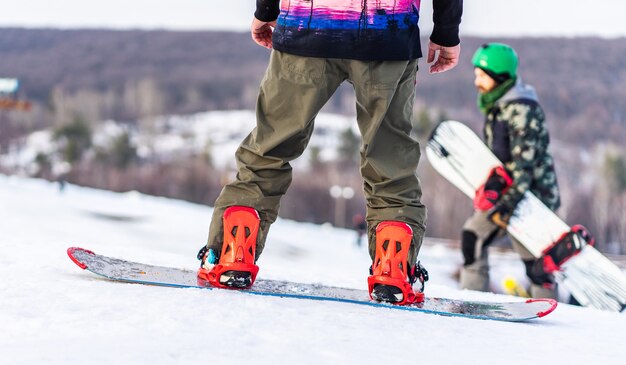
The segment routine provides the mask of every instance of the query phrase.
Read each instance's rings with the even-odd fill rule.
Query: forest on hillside
[[[60,113],[80,113],[87,119],[133,119],[156,114],[181,114],[220,109],[253,109],[257,89],[268,59],[268,51],[254,44],[247,33],[208,32],[23,29],[0,28],[0,77],[20,77],[26,95],[42,106]],[[601,139],[621,141],[626,137],[626,66],[622,59],[626,51],[626,39],[574,38],[530,38],[490,39],[466,37],[462,40],[463,51],[460,64],[455,70],[441,75],[429,75],[423,70],[418,78],[418,104],[433,109],[445,109],[451,117],[477,124],[481,118],[475,106],[471,55],[480,44],[490,41],[508,42],[517,50],[521,58],[520,73],[524,80],[536,87],[553,129],[558,131],[560,140],[587,145]],[[344,86],[327,110],[347,114],[355,114],[350,89]]]
[[[73,166],[68,178],[72,182],[115,190],[137,190],[211,204],[229,172],[216,171],[206,156],[194,156],[183,161],[142,161],[136,157],[127,135],[116,142],[117,155],[108,155],[101,151],[79,154],[90,149],[89,131],[102,121],[112,120],[149,129],[151,118],[161,115],[188,114],[212,110],[253,109],[259,84],[268,60],[268,51],[254,44],[247,33],[199,31],[188,32],[78,29],[72,30],[2,28],[0,32],[0,77],[19,77],[22,87],[19,96],[31,100],[34,108],[28,113],[0,111],[0,153],[33,131],[52,128],[59,138],[80,143],[66,143],[65,157]],[[566,219],[588,225],[605,242],[619,242],[626,253],[626,223],[622,217],[626,212],[626,151],[622,143],[626,138],[626,64],[621,60],[626,51],[626,39],[574,38],[507,38],[490,39],[467,37],[462,39],[462,57],[458,67],[447,73],[432,76],[423,70],[418,75],[415,132],[423,140],[437,120],[450,118],[464,121],[478,131],[483,120],[476,107],[471,56],[481,43],[497,41],[511,44],[521,56],[520,74],[525,81],[535,86],[548,119],[564,203],[561,213]],[[298,172],[281,211],[284,217],[318,222],[331,221],[333,201],[327,196],[329,176],[337,176],[359,191],[358,162],[348,159],[324,166],[315,166],[315,178],[308,172]],[[420,168],[424,189],[424,201],[430,207],[429,234],[456,239],[458,228],[472,208],[449,208],[462,198],[423,162]],[[344,84],[325,108],[327,112],[354,115],[354,97],[350,87]],[[355,201],[348,206],[349,213],[362,212],[363,204]],[[44,169],[36,173],[41,177],[55,178]],[[426,70],[426,63],[421,61],[420,68]],[[47,156],[40,156],[43,166]]]

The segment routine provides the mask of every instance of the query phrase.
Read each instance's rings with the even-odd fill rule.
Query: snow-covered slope
[[[249,296],[234,292],[211,292],[195,289],[174,289],[108,282],[81,270],[67,258],[65,251],[68,246],[81,246],[103,254],[159,265],[193,268],[197,265],[195,254],[205,240],[211,211],[208,207],[132,193],[120,194],[70,186],[61,194],[56,184],[0,175],[0,362],[8,364],[54,363],[121,364],[133,363],[160,364],[280,364],[287,363],[310,364],[459,364],[463,363],[500,364],[558,363],[577,364],[622,364],[626,355],[626,315],[561,305],[548,317],[528,323],[509,323],[453,318],[344,304]],[[267,247],[259,262],[262,277],[364,288],[369,260],[364,248],[356,249],[354,232],[282,220],[272,227]],[[459,262],[458,253],[441,246],[425,246],[420,256],[433,278],[427,287],[427,295],[484,300],[520,300],[498,295],[458,290],[450,276]]]

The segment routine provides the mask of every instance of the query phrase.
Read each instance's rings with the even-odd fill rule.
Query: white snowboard
[[[484,183],[492,168],[502,164],[475,133],[462,123],[455,121],[446,121],[439,124],[430,137],[426,150],[427,157],[433,168],[470,198],[474,198],[476,190]],[[582,252],[566,262],[555,276],[572,294],[582,305],[610,311],[622,311],[626,306],[626,275],[614,264],[591,246],[585,246]],[[530,192],[526,192],[509,222],[507,231],[517,239],[536,257],[542,256],[542,252],[571,228]]]

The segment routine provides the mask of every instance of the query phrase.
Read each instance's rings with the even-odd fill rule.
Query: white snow
[[[255,127],[255,112],[248,110],[211,111],[185,115],[167,115],[140,122],[141,128],[132,128],[109,119],[97,124],[92,134],[94,146],[107,149],[115,139],[125,132],[129,133],[140,157],[148,159],[152,158],[167,160],[174,157],[183,158],[188,155],[209,153],[215,168],[235,170],[234,154],[241,142]],[[315,128],[308,147],[302,157],[291,164],[299,169],[305,169],[310,165],[312,147],[318,148],[320,161],[324,162],[336,160],[339,156],[338,148],[342,143],[342,133],[350,128],[355,137],[360,135],[354,117],[320,112],[315,121]],[[52,156],[52,162],[54,166],[61,164],[58,143],[54,141],[52,130],[43,130],[32,133],[24,140],[15,141],[5,154],[0,154],[0,165],[27,174],[34,175],[39,168],[36,159],[38,154]]]
[[[212,111],[186,115],[163,116],[157,119],[157,128],[161,133],[155,137],[154,149],[156,154],[166,156],[177,150],[181,150],[186,147],[198,153],[209,149],[214,165],[221,168],[235,168],[233,156],[240,143],[255,127],[255,112],[248,110],[237,110],[235,111]],[[315,128],[308,148],[298,160],[294,161],[293,166],[303,167],[307,166],[310,159],[310,151],[313,146],[320,149],[320,161],[331,161],[337,158],[337,148],[341,143],[341,133],[350,128],[355,136],[360,135],[353,117],[327,113],[320,113],[315,120]]]
[[[560,304],[550,316],[523,324],[447,317],[346,304],[251,296],[235,292],[167,288],[109,282],[82,270],[70,261],[65,252],[69,246],[80,246],[102,254],[158,265],[196,268],[195,254],[206,238],[211,211],[209,207],[133,193],[120,194],[72,186],[60,193],[55,183],[0,175],[0,360],[4,364],[114,364],[287,364],[538,364],[623,364],[626,357],[626,315]],[[356,249],[354,232],[330,227],[280,220],[272,227],[265,252],[259,261],[261,277],[364,288],[370,259],[364,249]],[[482,300],[521,300],[500,295],[458,290],[451,275],[459,263],[460,254],[441,245],[427,245],[419,255],[432,278],[427,287],[427,295]]]

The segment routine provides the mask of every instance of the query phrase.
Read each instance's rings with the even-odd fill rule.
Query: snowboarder
[[[504,164],[506,171],[496,170],[492,172],[482,189],[478,191],[474,202],[475,212],[464,224],[462,232],[462,250],[464,262],[460,278],[462,288],[484,291],[489,291],[488,246],[499,236],[505,233],[508,220],[526,191],[530,190],[548,207],[554,211],[560,206],[560,199],[553,159],[548,149],[549,139],[544,113],[538,102],[534,87],[523,83],[518,74],[518,57],[514,49],[507,45],[498,43],[490,43],[482,46],[475,52],[472,60],[475,76],[474,84],[478,91],[478,107],[485,116],[484,135],[486,144]],[[521,257],[526,267],[526,273],[531,282],[530,293],[531,297],[556,298],[556,288],[553,276],[545,272],[534,257],[513,237],[509,235],[514,248]]]
[[[307,0],[282,1],[282,12],[279,0],[257,0],[257,8],[251,27],[252,37],[257,44],[272,50],[268,67],[261,85],[256,108],[257,126],[242,143],[236,153],[238,173],[235,181],[226,185],[215,203],[207,245],[197,254],[202,263],[198,275],[217,286],[244,288],[253,285],[258,269],[256,262],[264,247],[269,227],[277,218],[280,200],[290,184],[292,176],[290,162],[301,155],[311,136],[316,115],[344,80],[352,83],[356,94],[357,120],[363,140],[361,147],[361,170],[366,198],[369,248],[373,262],[368,280],[369,292],[373,299],[401,304],[417,301],[421,294],[414,291],[412,284],[425,276],[416,261],[425,228],[425,208],[421,201],[421,188],[415,171],[420,157],[419,144],[410,136],[418,59],[421,55],[418,21],[419,0],[382,0],[373,5],[358,1],[333,1],[321,6]],[[433,29],[428,46],[428,60],[431,74],[447,71],[457,64],[460,51],[458,31],[462,12],[462,0],[434,0]]]

